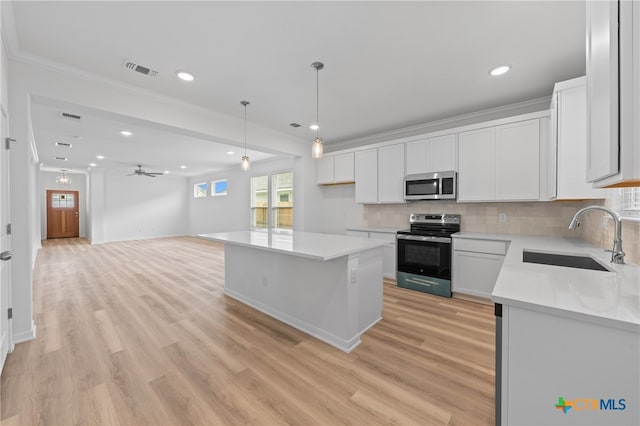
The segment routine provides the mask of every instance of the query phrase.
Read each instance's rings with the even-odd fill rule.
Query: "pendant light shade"
[[[71,178],[66,174],[67,170],[63,170],[65,169],[61,170],[62,174],[56,177],[56,183],[66,185],[71,184],[72,182]]]
[[[319,71],[324,68],[324,64],[320,62],[315,62],[310,65],[316,70],[316,124],[315,122],[316,137],[313,142],[312,147],[312,158],[317,159],[322,158],[323,154],[323,139],[319,135]]]
[[[247,122],[247,106],[251,103],[248,101],[243,101],[239,102],[244,106],[244,155],[241,160],[241,170],[246,172],[249,168],[250,162],[249,163],[249,158],[247,155],[246,150],[247,142],[246,144],[247,134],[246,126]]]

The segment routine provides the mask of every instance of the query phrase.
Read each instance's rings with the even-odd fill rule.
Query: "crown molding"
[[[369,145],[397,139],[406,138],[464,126],[527,113],[548,110],[551,100],[551,96],[546,96],[529,100],[455,116],[443,119],[407,127],[336,142],[325,144],[327,152],[331,152],[365,145]]]

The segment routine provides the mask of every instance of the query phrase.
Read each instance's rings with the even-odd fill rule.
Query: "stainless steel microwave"
[[[442,172],[408,175],[404,179],[404,200],[429,200],[452,199],[456,199],[457,186],[456,171],[446,171]]]

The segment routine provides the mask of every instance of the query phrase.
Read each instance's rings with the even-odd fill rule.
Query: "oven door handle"
[[[433,242],[444,243],[451,243],[451,238],[444,237],[424,236],[411,235],[401,234],[397,234],[397,239],[409,240],[416,241]]]

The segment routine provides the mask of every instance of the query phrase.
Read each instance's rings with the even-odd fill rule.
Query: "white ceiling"
[[[96,163],[95,167],[129,173],[140,163],[147,172],[163,172],[168,171],[170,175],[192,176],[236,166],[240,169],[240,160],[244,153],[243,149],[187,136],[178,133],[156,128],[131,120],[125,120],[88,113],[83,109],[63,107],[41,103],[32,103],[32,118],[40,163],[46,168],[86,170],[91,163]],[[272,154],[250,150],[246,151],[252,162],[273,158]],[[61,111],[78,114],[82,117],[79,121],[59,117]],[[132,135],[126,137],[120,134],[120,130],[130,130]],[[56,142],[70,143],[73,147],[56,146]],[[56,157],[66,157],[67,161],[54,159]],[[97,159],[98,155],[104,156],[104,159]]]
[[[315,119],[315,72],[309,65],[318,60],[326,64],[320,75],[320,134],[328,145],[372,134],[550,95],[554,82],[584,75],[585,10],[583,1],[364,2],[180,2],[158,1],[128,2],[13,2],[18,51],[179,99],[239,118],[243,112],[237,103],[244,98],[251,101],[251,122],[309,140],[313,133],[307,128]],[[157,78],[144,77],[121,67],[126,57],[160,72]],[[488,76],[489,69],[504,62],[512,65],[512,72],[498,78]],[[175,78],[175,70],[187,70],[195,74],[197,80],[188,84]],[[304,125],[296,130],[288,126],[292,121]],[[156,160],[142,158],[134,160],[151,163]],[[55,137],[52,129],[40,133]],[[106,133],[102,139],[112,141]]]

